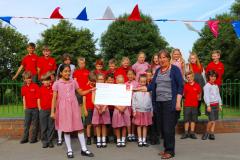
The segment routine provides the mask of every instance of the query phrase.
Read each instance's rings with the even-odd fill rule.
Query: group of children
[[[134,88],[146,86],[150,83],[156,69],[160,67],[157,53],[153,56],[151,64],[145,62],[146,56],[144,52],[139,52],[136,63],[130,68],[130,60],[126,57],[122,57],[121,66],[118,68],[114,59],[109,60],[108,71],[103,70],[104,65],[102,60],[97,60],[95,65],[96,69],[91,72],[85,67],[86,63],[85,58],[81,57],[77,58],[78,64],[78,68],[71,64],[71,57],[67,54],[63,54],[63,63],[59,65],[58,70],[55,60],[50,56],[51,52],[47,46],[43,46],[43,56],[39,57],[34,53],[35,45],[31,42],[27,47],[28,54],[23,59],[21,65],[18,70],[13,79],[17,78],[23,68],[25,70],[23,74],[24,85],[22,88],[23,104],[25,112],[24,134],[21,143],[27,143],[29,138],[29,129],[32,122],[32,134],[30,143],[36,143],[38,136],[38,125],[40,120],[41,139],[43,148],[54,147],[53,140],[55,129],[58,131],[58,136],[57,145],[62,145],[62,131],[64,134],[64,138],[67,148],[67,158],[73,158],[74,156],[71,146],[70,132],[76,131],[81,145],[81,154],[90,157],[95,156],[87,149],[86,144],[91,145],[92,141],[92,133],[96,139],[96,147],[101,148],[107,147],[107,141],[111,136],[115,136],[117,147],[126,147],[126,141],[137,141],[139,147],[148,146],[147,139],[148,132],[149,127],[151,132],[150,136],[151,144],[155,144],[159,141],[153,128],[158,128],[155,119],[157,115],[154,114],[154,105],[151,98],[151,93],[147,92],[133,92],[132,99],[132,106],[118,106],[94,105],[96,83],[109,83],[126,84],[126,86]],[[181,138],[184,139],[190,137],[196,140],[195,129],[202,97],[206,104],[206,110],[209,117],[209,121],[207,125],[207,130],[201,139],[215,139],[214,134],[215,122],[218,118],[218,110],[221,110],[222,104],[219,89],[224,71],[224,67],[220,60],[220,51],[213,51],[212,56],[213,60],[206,69],[207,81],[206,85],[199,84],[198,80],[206,75],[202,73],[204,69],[198,59],[196,54],[191,53],[188,66],[185,64],[179,49],[172,50],[172,58],[171,63],[179,68],[183,76],[186,81],[184,85],[184,111],[185,131]],[[37,74],[40,82],[40,87],[35,83],[37,80]],[[84,118],[84,125],[82,122],[82,115]],[[85,143],[85,135],[88,137]],[[56,80],[54,74],[57,73]],[[84,134],[84,127],[86,131]]]

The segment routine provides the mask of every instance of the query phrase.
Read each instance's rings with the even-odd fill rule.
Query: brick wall
[[[0,137],[5,137],[13,139],[20,139],[23,133],[23,128],[24,120],[21,118],[9,119],[3,118],[5,119],[0,119]],[[216,133],[231,133],[236,132],[240,133],[240,119],[235,119],[237,120],[221,120],[217,122],[216,127]],[[197,133],[200,134],[204,132],[206,128],[206,124],[207,122],[206,120],[202,120],[197,123],[196,130]],[[181,120],[176,127],[176,132],[179,134],[183,132],[183,123]]]

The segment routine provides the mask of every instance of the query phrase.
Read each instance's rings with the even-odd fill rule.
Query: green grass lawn
[[[16,105],[0,105],[0,118],[15,118],[24,117],[24,113],[22,104],[17,104],[19,105],[14,104]],[[219,112],[219,117],[221,120],[221,115],[223,114],[223,118],[226,119],[236,118],[240,118],[240,108],[236,107],[224,107],[223,105],[223,113]],[[209,118],[205,115],[205,110],[204,106],[201,107],[201,111],[202,115],[198,118],[201,119],[205,119]],[[181,119],[183,119],[183,112],[181,112]]]

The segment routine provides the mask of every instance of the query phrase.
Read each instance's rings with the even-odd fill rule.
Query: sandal
[[[94,154],[92,153],[88,150],[84,151],[82,149],[81,154],[82,156],[93,157],[94,157]]]
[[[74,158],[73,151],[68,151],[67,153],[67,157],[70,158]]]
[[[174,156],[168,153],[164,153],[161,158],[162,159],[170,159],[174,157]]]

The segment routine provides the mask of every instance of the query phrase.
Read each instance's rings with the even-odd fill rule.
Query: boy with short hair
[[[114,59],[110,59],[108,63],[108,65],[109,71],[108,69],[107,74],[111,74],[110,73],[114,74],[116,70],[116,60]]]
[[[201,88],[199,84],[194,81],[194,74],[191,70],[190,72],[187,72],[185,76],[186,76],[187,82],[184,86],[184,94],[185,98],[184,103],[184,123],[185,121],[184,128],[185,132],[184,133],[181,138],[181,139],[185,139],[189,137],[193,139],[197,139],[196,135],[195,134],[195,125],[197,121],[198,115],[198,101],[201,96]],[[189,131],[189,127],[190,129],[190,134]]]
[[[42,85],[40,88],[39,96],[38,101],[38,107],[40,112],[39,116],[40,122],[41,134],[42,148],[48,148],[46,147],[52,148],[54,147],[53,142],[54,135],[55,129],[54,124],[54,120],[50,117],[51,113],[51,108],[53,93],[51,81],[51,77],[52,73],[50,72],[45,73],[47,74],[42,75],[41,79],[42,83]]]
[[[27,49],[28,53],[26,56],[24,56],[21,62],[21,64],[16,73],[13,77],[12,79],[15,80],[18,76],[22,70],[23,68],[25,72],[28,71],[31,73],[32,80],[35,82],[37,81],[36,74],[37,76],[37,66],[38,56],[34,53],[35,49],[35,47],[36,47],[34,43],[30,43],[27,45]]]
[[[43,46],[42,50],[43,56],[41,57],[39,57],[37,65],[38,79],[41,80],[42,75],[43,75],[50,71],[55,71],[57,68],[55,59],[51,57],[51,52],[48,46],[44,45],[46,46]]]
[[[219,109],[221,112],[222,110],[222,102],[221,97],[219,92],[219,88],[215,82],[216,82],[217,76],[218,76],[216,71],[215,70],[211,70],[207,72],[207,77],[208,83],[204,86],[203,91],[204,89],[204,100],[206,104],[207,108],[206,113],[208,115],[209,121],[208,120],[206,131],[202,138],[202,140],[205,140],[209,138],[211,140],[215,140],[214,132],[215,130],[216,120],[218,120]]]
[[[24,124],[24,133],[21,141],[20,142],[21,144],[26,143],[28,142],[29,138],[29,130],[32,123],[32,134],[30,143],[35,143],[37,142],[38,130],[39,116],[39,112],[37,104],[37,100],[39,96],[39,89],[38,85],[32,82],[32,75],[30,71],[25,71],[27,72],[24,72],[22,76],[23,76],[24,84],[21,89],[21,93],[23,98],[23,105],[25,113]]]
[[[206,73],[209,73],[207,72],[211,70],[215,70],[215,71],[218,75],[218,76],[215,83],[220,87],[222,83],[222,77],[224,73],[224,65],[220,60],[221,55],[221,51],[219,50],[214,50],[211,55],[212,57],[212,62],[209,63],[206,68]]]

